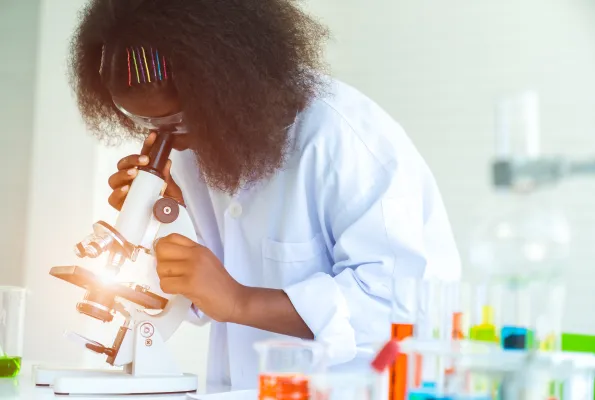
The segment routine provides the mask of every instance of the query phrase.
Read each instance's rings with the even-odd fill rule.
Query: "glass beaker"
[[[310,400],[376,400],[380,399],[381,388],[382,380],[380,376],[369,373],[331,373],[325,374],[315,375],[311,377],[311,395]]]
[[[22,357],[24,329],[25,304],[26,292],[24,288],[8,286],[0,286],[0,378],[9,378],[17,376],[20,372]]]
[[[310,388],[309,381],[311,375],[324,373],[326,366],[325,347],[320,343],[313,341],[291,341],[265,341],[256,343],[255,348],[258,352],[260,357],[259,370],[259,400],[308,400]]]

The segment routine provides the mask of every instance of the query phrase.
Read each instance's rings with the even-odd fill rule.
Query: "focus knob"
[[[173,199],[169,198],[160,198],[155,204],[153,210],[155,218],[160,222],[166,224],[174,222],[178,218],[179,214],[179,206],[178,202]]]

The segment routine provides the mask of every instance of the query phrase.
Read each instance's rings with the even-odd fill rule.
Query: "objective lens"
[[[111,252],[108,259],[108,266],[120,268],[124,263],[126,258],[125,257],[122,253],[118,252]]]

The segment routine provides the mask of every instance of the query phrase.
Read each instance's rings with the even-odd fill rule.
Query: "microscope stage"
[[[109,282],[88,270],[78,266],[59,266],[53,267],[50,271],[50,275],[66,281],[89,291],[100,291],[104,293],[111,293],[115,296],[127,300],[143,307],[149,310],[161,310],[165,308],[168,300],[145,289],[139,285],[130,286],[126,284],[117,282]]]

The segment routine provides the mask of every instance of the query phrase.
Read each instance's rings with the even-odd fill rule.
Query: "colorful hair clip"
[[[132,87],[133,79],[133,73],[136,73],[136,83],[150,83],[153,81],[160,81],[167,80],[168,78],[166,59],[164,56],[160,56],[157,49],[150,48],[150,55],[148,58],[147,56],[145,48],[141,46],[142,47],[133,47],[127,48],[128,74],[128,85]]]
[[[137,46],[136,51],[136,52],[140,66],[140,69],[143,83],[146,83],[146,79],[144,67],[142,61],[141,54],[139,49]]]

